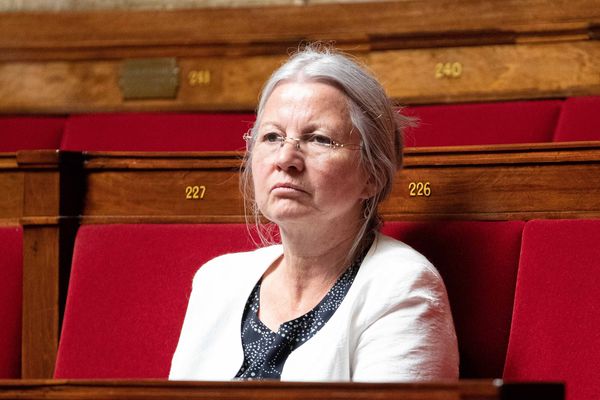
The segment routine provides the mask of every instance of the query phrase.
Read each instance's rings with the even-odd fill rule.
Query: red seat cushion
[[[22,229],[18,227],[0,227],[0,336],[0,378],[4,379],[13,378],[20,378],[21,361],[21,341],[22,291]]]
[[[246,149],[242,136],[250,128],[255,118],[252,114],[94,114],[73,116],[68,119],[61,147],[63,150],[82,151],[225,151]]]
[[[220,254],[250,249],[255,246],[249,241],[245,225],[87,225],[80,228],[76,239],[66,307],[55,372],[56,378],[166,378],[182,325],[194,273],[204,262]]]
[[[65,122],[65,118],[59,117],[22,117],[0,117],[0,152],[14,152],[19,150],[42,149],[58,149],[60,145],[62,135]]]
[[[523,233],[522,253],[518,273],[513,320],[504,374],[504,380],[551,381],[566,381],[567,400],[600,399],[600,285],[600,220],[536,220],[527,223]]]
[[[452,146],[550,142],[558,119],[562,102],[557,100],[548,101],[524,101],[472,104],[425,106],[407,109],[407,114],[418,117],[419,123],[417,127],[408,129],[405,135],[406,146],[422,147],[427,146]]]
[[[460,357],[460,378],[496,378],[501,376],[504,363],[512,313],[514,291],[520,247],[521,235],[524,223],[519,221],[497,222],[442,221],[438,222],[402,222],[385,223],[384,232],[407,243],[423,254],[433,263],[443,276],[448,292],[458,337]]]
[[[570,98],[566,100],[563,106],[554,136],[554,141],[560,142],[565,141],[585,141],[600,140],[600,96],[595,97],[580,97]]]

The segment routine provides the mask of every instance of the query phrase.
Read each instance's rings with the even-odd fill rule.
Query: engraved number
[[[206,187],[204,186],[187,186],[185,189],[186,199],[203,199],[205,194]]]
[[[460,62],[448,62],[444,63],[437,63],[435,66],[435,79],[454,78],[458,78],[462,75],[463,67]]]
[[[190,86],[196,86],[209,85],[211,81],[211,70],[193,70],[188,73],[188,82]]]
[[[411,197],[422,196],[429,197],[431,194],[431,190],[430,183],[428,182],[410,182],[408,186],[409,190],[409,194]]]

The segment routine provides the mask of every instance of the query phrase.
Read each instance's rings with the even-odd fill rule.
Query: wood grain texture
[[[551,1],[535,0],[510,0],[499,2],[480,0],[403,0],[375,4],[363,3],[157,11],[97,11],[0,13],[0,113],[74,113],[122,111],[254,110],[261,87],[272,71],[303,41],[334,41],[338,47],[364,59],[382,80],[391,97],[408,104],[558,97],[600,94],[599,54],[600,10],[596,0]],[[125,101],[118,85],[122,60],[141,57],[174,57],[179,65],[180,89],[175,99]],[[461,77],[436,79],[434,69],[438,63],[461,63]],[[191,85],[188,78],[193,71],[209,71],[211,79],[205,85]]]
[[[58,283],[59,253],[59,163],[57,151],[35,150],[0,155],[0,224],[21,224],[23,228],[23,282],[22,377],[37,378],[46,378],[52,376],[58,339],[59,293]],[[24,223],[24,218],[31,218],[30,224]]]
[[[295,400],[370,400],[374,399],[385,400],[399,399],[408,400],[453,400],[466,399],[491,400],[495,399],[502,400],[520,399],[526,396],[548,400],[564,400],[564,388],[562,384],[543,383],[535,384],[522,383],[518,384],[504,384],[500,381],[465,381],[437,383],[304,383],[280,382],[213,382],[125,381],[83,381],[65,380],[45,381],[23,380],[21,381],[0,381],[0,399],[16,398],[23,399],[112,399],[186,399],[249,400],[253,399],[274,400],[286,399]]]
[[[598,68],[600,64],[600,41],[485,46],[376,52],[369,53],[368,64],[380,78],[390,96],[405,104],[512,99],[525,99],[535,97],[559,97],[600,94],[600,74]],[[440,63],[460,63],[463,69],[459,78],[435,78],[436,66]]]
[[[363,3],[310,5],[302,7],[293,6],[161,11],[107,11],[56,13],[45,12],[13,13],[0,15],[0,52],[6,61],[25,57],[24,50],[33,50],[29,57],[44,57],[44,51],[55,49],[103,49],[185,47],[204,47],[217,54],[238,54],[242,51],[253,52],[256,45],[261,52],[268,51],[264,46],[269,45],[271,51],[280,52],[290,46],[295,47],[300,40],[333,39],[342,45],[354,45],[376,41],[377,37],[389,38],[443,34],[450,32],[499,31],[520,34],[534,34],[575,30],[584,31],[600,20],[600,11],[595,0],[552,1],[536,0],[510,0],[499,2],[480,0],[407,0],[375,4]]]
[[[552,218],[580,215],[600,217],[600,145],[596,143],[518,145],[418,149],[407,150],[404,169],[398,172],[392,194],[381,206],[380,210],[385,219],[454,218],[479,219],[525,219],[545,217]],[[191,222],[212,221],[243,222],[243,206],[239,186],[239,159],[237,154],[194,160],[193,155],[164,154],[156,158],[118,155],[111,159],[111,153],[95,153],[87,156],[85,167],[87,187],[83,215],[89,223],[124,221],[141,221],[182,222],[189,218]],[[431,194],[410,196],[410,184],[427,183]],[[204,197],[197,199],[186,199],[186,187],[203,187]],[[215,167],[210,167],[209,162],[215,162]]]
[[[7,219],[14,219],[20,217],[22,214],[23,200],[23,174],[15,171],[6,171],[0,167],[0,220]]]
[[[574,42],[479,46],[428,49],[381,51],[365,53],[360,56],[381,80],[389,96],[404,104],[499,100],[596,95],[600,95],[600,41],[580,41]],[[180,83],[177,98],[170,100],[124,100],[118,84],[120,61],[38,62],[0,63],[0,112],[71,113],[116,111],[254,110],[262,85],[286,57],[267,55],[242,57],[203,57],[179,59]],[[436,69],[439,63],[460,63],[462,68],[461,76],[454,78],[436,78]],[[210,71],[211,81],[204,85],[191,85],[189,79],[191,71]]]
[[[51,378],[53,374],[59,334],[59,233],[58,226],[35,226],[24,227],[23,233],[23,303],[22,348],[22,367],[21,374],[22,378]]]

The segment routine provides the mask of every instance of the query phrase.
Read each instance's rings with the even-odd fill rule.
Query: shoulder
[[[436,269],[426,257],[408,245],[385,235],[379,234],[364,260],[359,272],[364,290],[368,290],[371,298],[384,298],[388,301],[401,298],[406,299],[416,296],[435,302],[441,300],[446,301],[446,291],[442,278]]]
[[[369,271],[374,274],[380,275],[384,274],[389,277],[396,277],[405,279],[411,276],[429,278],[436,280],[441,278],[438,272],[431,262],[423,255],[405,243],[390,237],[379,233],[364,261]]]

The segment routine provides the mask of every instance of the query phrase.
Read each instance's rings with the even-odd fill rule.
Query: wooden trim
[[[25,60],[76,59],[89,58],[95,49],[94,58],[110,58],[119,53],[141,51],[137,56],[166,55],[179,56],[192,50],[199,56],[229,55],[284,54],[288,48],[295,48],[301,40],[334,40],[343,47],[372,50],[371,43],[383,42],[385,48],[402,46],[402,41],[411,39],[421,42],[418,47],[429,40],[437,47],[441,38],[466,36],[472,38],[474,32],[485,33],[478,36],[489,42],[495,33],[501,43],[514,42],[513,36],[550,36],[554,33],[562,36],[585,35],[592,25],[600,23],[600,13],[595,0],[575,0],[568,2],[549,2],[541,0],[508,0],[491,4],[484,0],[429,0],[425,4],[419,0],[387,2],[379,4],[361,3],[239,8],[221,8],[163,11],[123,11],[27,12],[5,13],[0,16],[0,59],[7,61]]]
[[[411,149],[406,149],[404,168],[398,172],[392,193],[380,208],[383,217],[388,220],[409,219],[520,219],[543,218],[600,217],[600,144],[596,142],[582,143],[534,144]],[[95,152],[86,154],[83,166],[86,190],[84,206],[81,213],[83,223],[183,223],[244,222],[243,205],[239,187],[240,153],[203,154],[185,153],[164,153],[153,156],[147,154]],[[411,193],[411,185],[426,185],[431,195]],[[186,191],[195,186],[203,192],[198,199],[187,198]]]
[[[491,381],[466,381],[435,383],[307,383],[277,382],[182,382],[158,380],[137,381],[133,380],[121,381],[108,380],[82,381],[69,380],[41,381],[23,380],[21,381],[0,381],[0,399],[16,398],[23,399],[143,399],[151,398],[164,399],[206,399],[249,400],[253,399],[274,400],[284,399],[297,400],[370,400],[375,398],[382,400],[403,399],[407,400],[428,399],[451,399],[508,400],[526,398],[537,398],[547,400],[564,400],[564,385],[556,383],[503,383],[499,380]]]
[[[597,70],[600,60],[600,41],[589,40],[568,42],[478,46],[376,51],[359,54],[363,60],[381,80],[389,96],[404,104],[413,104],[560,97],[583,95],[600,95],[600,75]],[[0,62],[0,113],[68,113],[142,111],[195,111],[254,110],[263,83],[285,59],[284,55],[232,56],[194,57],[187,55],[177,59],[179,70],[179,88],[175,99],[125,100],[119,86],[121,59],[99,60],[31,62]],[[435,77],[440,63],[460,63],[461,75],[455,78]],[[189,78],[194,71],[208,71],[210,79],[206,84],[198,85],[192,83]],[[132,56],[124,53],[122,57]]]
[[[90,112],[254,110],[263,82],[302,41],[334,41],[338,47],[364,60],[382,81],[389,95],[403,104],[415,104],[600,95],[600,75],[596,72],[600,61],[600,11],[596,0],[553,1],[535,0],[509,0],[498,2],[483,0],[404,0],[378,3],[320,4],[284,6],[156,11],[124,11],[22,12],[0,13],[0,113],[85,113]],[[142,57],[175,57],[179,70],[179,88],[175,99],[124,100],[119,85],[120,68],[124,60]],[[458,63],[463,67],[460,79],[436,79],[435,70],[440,63]],[[199,85],[190,83],[189,74],[195,71],[209,71],[211,81]]]
[[[22,345],[21,378],[51,378],[53,374],[56,354],[58,347],[60,313],[59,290],[59,233],[58,226],[25,226],[23,230],[23,290]]]

